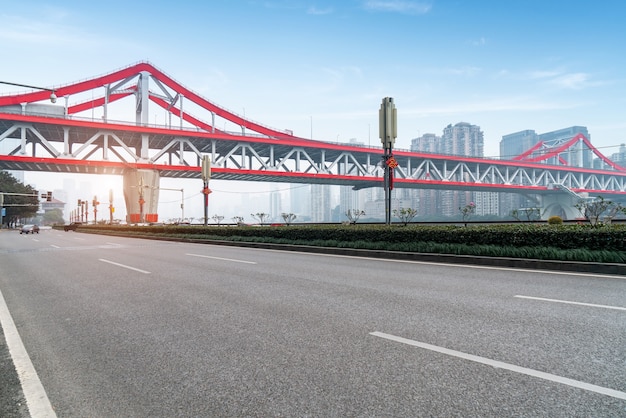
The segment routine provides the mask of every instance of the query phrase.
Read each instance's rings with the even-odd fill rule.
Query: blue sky
[[[378,143],[378,110],[382,97],[393,96],[398,110],[398,148],[409,149],[411,139],[425,133],[441,134],[444,127],[461,121],[479,125],[485,134],[485,156],[497,156],[501,136],[529,128],[541,133],[574,125],[588,126],[592,142],[610,156],[626,138],[626,2],[619,0],[596,1],[422,0],[360,0],[322,1],[295,0],[152,1],[123,1],[93,2],[59,0],[51,1],[2,2],[0,34],[4,60],[1,80],[43,86],[65,84],[97,76],[146,59],[189,88],[220,105],[271,127],[292,130],[298,136],[345,143],[352,138],[374,145]],[[0,86],[0,92],[17,91],[12,87]]]

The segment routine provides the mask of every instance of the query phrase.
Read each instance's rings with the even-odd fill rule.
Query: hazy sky
[[[120,1],[94,2],[58,0],[44,1],[2,2],[0,36],[4,54],[1,80],[41,86],[68,84],[146,60],[216,104],[272,127],[292,130],[297,136],[344,143],[351,139],[378,144],[378,110],[382,97],[393,96],[398,110],[398,148],[409,149],[411,139],[426,133],[441,134],[444,127],[461,121],[479,125],[485,134],[485,156],[496,156],[502,135],[531,128],[540,133],[575,125],[587,126],[593,143],[609,156],[626,140],[626,3],[622,0],[584,1],[511,0],[467,1],[440,0],[422,1],[401,0],[281,1],[230,0],[194,1]],[[21,90],[0,85],[0,93]],[[164,118],[162,111],[152,117],[157,121]]]

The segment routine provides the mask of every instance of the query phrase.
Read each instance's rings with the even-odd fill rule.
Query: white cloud
[[[334,8],[330,7],[324,9],[320,9],[314,6],[308,7],[307,14],[314,15],[324,15],[331,14],[333,13],[333,9]]]
[[[572,73],[570,74],[562,74],[552,78],[550,81],[550,83],[558,87],[568,89],[573,89],[578,90],[586,87],[589,83],[589,75],[585,73]]]
[[[531,72],[527,74],[527,77],[531,79],[543,79],[552,78],[557,76],[561,74],[561,72],[559,71],[552,70],[548,71],[544,70],[538,70],[536,71],[531,71]]]
[[[445,73],[454,75],[465,76],[473,76],[481,72],[481,68],[477,67],[467,66],[463,67],[455,68],[448,68],[443,70]]]
[[[368,10],[374,11],[391,12],[419,15],[428,13],[432,7],[430,3],[413,1],[393,0],[368,0],[363,3],[363,7]]]
[[[482,37],[476,40],[470,40],[469,43],[472,46],[478,47],[483,46],[486,44],[486,40],[485,37]]]

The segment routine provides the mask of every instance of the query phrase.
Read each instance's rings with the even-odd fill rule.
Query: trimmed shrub
[[[549,225],[561,225],[563,222],[562,218],[559,216],[551,216],[547,221]]]

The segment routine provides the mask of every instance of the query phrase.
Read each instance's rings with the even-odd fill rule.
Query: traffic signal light
[[[48,191],[46,195],[46,200],[47,202],[51,202],[52,200],[52,192],[50,191]]]

